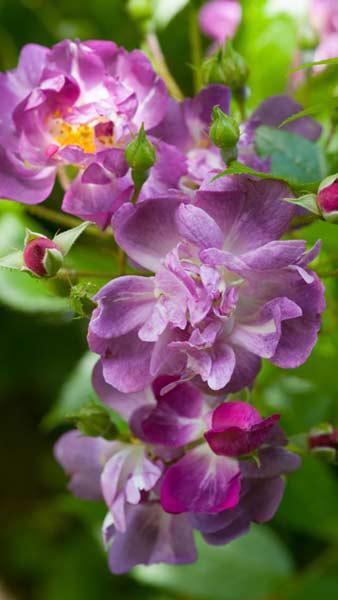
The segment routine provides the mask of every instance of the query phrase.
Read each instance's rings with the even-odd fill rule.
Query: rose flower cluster
[[[253,386],[263,358],[282,368],[294,368],[304,363],[315,345],[324,304],[323,284],[307,266],[319,253],[319,244],[307,251],[304,241],[282,239],[297,209],[283,200],[292,194],[284,182],[245,175],[218,176],[225,168],[222,145],[213,142],[209,130],[214,113],[229,115],[231,90],[223,84],[209,84],[196,97],[180,102],[169,96],[165,85],[141,51],[128,52],[109,41],[62,42],[49,49],[31,44],[23,49],[16,69],[1,75],[0,195],[24,203],[40,203],[49,196],[57,175],[64,188],[62,210],[92,222],[104,229],[110,225],[116,242],[134,270],[107,283],[94,297],[96,305],[89,322],[88,347],[99,356],[93,374],[93,385],[102,402],[129,423],[129,433],[95,437],[74,429],[64,434],[56,445],[55,456],[70,478],[69,488],[76,496],[90,500],[102,499],[108,507],[102,534],[113,573],[122,573],[141,563],[189,563],[197,559],[193,531],[198,530],[208,544],[225,544],[248,531],[252,522],[261,523],[272,519],[282,499],[286,475],[299,467],[300,458],[287,449],[287,440],[279,424],[279,415],[262,415],[251,405],[231,395]],[[276,126],[300,108],[285,95],[267,99],[241,126],[237,149],[241,163],[269,173],[269,160],[257,156],[254,144],[255,129],[261,125]],[[307,116],[290,123],[285,128],[313,141],[320,137],[320,126]],[[139,138],[153,161],[145,161],[142,185],[137,184],[137,145],[134,154],[126,151]],[[56,248],[44,241],[39,251],[42,259],[46,248]],[[69,177],[69,165],[76,176]]]

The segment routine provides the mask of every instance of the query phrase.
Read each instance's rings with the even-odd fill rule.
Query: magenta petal
[[[231,426],[222,430],[211,430],[205,433],[205,437],[213,452],[218,455],[229,456],[237,456],[249,454],[263,444],[267,439],[272,429],[280,418],[277,414],[263,420],[247,429],[243,429],[235,426]]]
[[[243,429],[248,429],[258,423],[262,420],[257,410],[252,406],[244,402],[224,402],[215,409],[212,414],[212,429],[215,431],[221,431],[229,427],[239,427]]]
[[[167,470],[163,478],[161,489],[161,504],[166,511],[171,513],[196,512],[216,513],[236,505],[239,499],[240,485],[240,476],[239,465],[236,460],[223,457],[217,457],[209,450],[207,444],[196,448],[188,453],[181,459]]]

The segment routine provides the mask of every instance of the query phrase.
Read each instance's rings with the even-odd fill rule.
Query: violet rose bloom
[[[51,192],[58,169],[70,165],[77,166],[78,174],[65,194],[63,205],[65,211],[95,222],[105,228],[116,208],[131,197],[133,187],[124,156],[124,148],[143,123],[146,131],[156,126],[164,116],[168,99],[164,83],[154,72],[149,61],[142,52],[135,50],[129,53],[112,42],[104,41],[75,42],[66,39],[50,49],[32,44],[25,46],[22,50],[17,68],[0,75],[1,100],[0,105],[0,196],[33,205],[45,200]],[[159,148],[160,158],[165,161],[168,148],[164,145]]]
[[[126,513],[126,532],[119,532],[112,522],[110,514],[104,523],[103,532],[104,541],[109,553],[109,567],[114,574],[119,574],[127,572],[133,567],[139,564],[149,565],[163,562],[169,564],[185,564],[194,562],[197,558],[197,554],[193,536],[193,530],[187,515],[170,515],[164,511],[158,501],[154,500],[141,503],[136,506],[128,506]]]
[[[217,513],[237,505],[241,487],[241,475],[239,457],[251,453],[267,441],[279,418],[278,414],[263,420],[254,408],[244,402],[224,402],[207,415],[208,405],[200,394],[196,393],[189,398],[185,397],[184,384],[177,384],[174,396],[172,391],[166,392],[166,386],[162,387],[160,397],[155,408],[149,407],[143,412],[140,427],[144,440],[149,443],[161,443],[170,447],[184,446],[192,442],[200,441],[199,445],[188,451],[165,471],[160,490],[161,503],[164,510],[171,513],[194,512]],[[163,385],[166,381],[159,381],[159,385]],[[205,439],[207,443],[203,443],[203,433]]]
[[[229,37],[232,38],[235,34],[240,23],[242,15],[242,9],[238,0],[212,0],[205,3],[202,7],[199,14],[199,23],[202,31],[220,45]]]
[[[295,209],[282,199],[288,195],[288,189],[281,182],[234,176],[219,179],[195,194],[194,205],[178,194],[146,200],[136,205],[126,205],[120,208],[112,221],[117,242],[136,263],[156,274],[150,277],[128,276],[115,279],[102,288],[94,298],[98,305],[91,318],[88,337],[90,349],[100,355],[104,381],[122,392],[136,392],[143,389],[159,374],[179,374],[182,380],[197,377],[215,391],[233,392],[252,384],[260,368],[260,358],[267,358],[280,367],[294,368],[304,363],[316,342],[324,303],[323,287],[317,276],[306,268],[320,250],[318,245],[308,253],[304,241],[298,240],[278,241],[279,237],[287,230]]]
[[[144,444],[131,444],[114,441],[110,442],[98,437],[94,438],[81,435],[78,431],[70,431],[60,438],[55,447],[55,457],[71,478],[69,487],[73,494],[83,499],[99,499],[103,497],[114,520],[116,530],[125,531],[126,527],[126,509],[129,504],[138,504],[142,498],[142,492],[147,492],[153,488],[161,476],[162,470],[162,465],[159,461],[155,462],[151,461]]]
[[[283,448],[278,440],[278,431],[276,431],[277,443],[274,444],[274,433],[269,441],[271,445],[259,451],[259,465],[253,459],[241,461],[241,492],[237,506],[214,515],[197,513],[188,515],[192,525],[201,532],[206,542],[213,545],[223,545],[248,532],[252,522],[263,523],[272,519],[277,510],[282,499],[285,487],[285,481],[283,475],[294,471],[299,468],[301,461],[299,457]]]

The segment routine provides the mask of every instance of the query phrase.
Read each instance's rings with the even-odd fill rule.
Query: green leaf
[[[58,398],[54,406],[44,419],[42,424],[46,429],[50,429],[56,426],[66,422],[69,416],[79,412],[90,404],[101,405],[101,402],[92,385],[92,370],[98,359],[97,355],[88,351],[83,356],[69,378],[62,387]],[[126,431],[127,427],[125,421],[116,413],[108,407],[106,408],[110,416],[120,432]]]
[[[304,459],[302,467],[288,478],[285,496],[276,517],[278,523],[298,532],[303,532],[321,539],[338,539],[338,523],[337,504],[338,486],[333,473],[328,466],[312,456],[308,456]]]
[[[258,153],[264,157],[271,157],[272,161],[271,171],[274,176],[283,177],[295,182],[299,185],[304,185],[313,184],[321,180],[325,176],[324,162],[324,158],[320,148],[318,145],[296,134],[266,126],[257,127],[255,143]]]
[[[295,191],[300,191],[304,189],[304,185],[309,191],[316,191],[320,182],[315,182],[312,184],[301,184],[293,179],[292,177],[289,177],[274,175],[270,173],[261,172],[253,169],[244,164],[237,161],[233,161],[229,167],[223,171],[213,178],[213,180],[217,180],[217,179],[227,175],[245,174],[261,178],[261,179],[282,181]]]
[[[165,588],[174,592],[194,598],[199,598],[217,600],[241,600],[248,598],[255,600],[263,598],[277,589],[283,580],[289,576],[293,569],[292,560],[286,548],[267,526],[254,526],[249,534],[232,542],[225,546],[208,546],[199,535],[197,541],[199,560],[195,564],[183,566],[157,565],[149,567],[138,567],[134,569],[133,574],[137,579],[145,583]]]
[[[55,405],[43,421],[43,425],[49,428],[53,427],[64,422],[69,414],[78,412],[81,408],[92,402],[100,402],[92,386],[91,381],[92,371],[94,366],[98,359],[98,356],[88,351],[82,358],[68,379],[64,384],[61,389],[59,396]]]
[[[154,19],[157,26],[162,28],[166,27],[169,22],[174,18],[176,14],[180,11],[187,5],[189,0],[155,0]]]
[[[90,224],[90,222],[86,221],[78,226],[65,231],[55,236],[53,241],[59,246],[63,254],[67,255],[72,247],[79,237],[85,230]]]
[[[338,65],[338,57],[334,58],[323,59],[323,60],[304,63],[298,67],[292,70],[293,73],[304,69],[307,69],[314,66],[321,65]]]

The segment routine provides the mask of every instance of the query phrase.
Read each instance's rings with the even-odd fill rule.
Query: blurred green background
[[[76,500],[66,493],[66,479],[52,456],[53,443],[64,429],[63,416],[93,396],[90,386],[90,373],[93,357],[86,353],[86,319],[74,319],[62,294],[54,295],[43,284],[21,274],[0,271],[0,390],[1,404],[0,439],[1,473],[0,557],[1,561],[0,600],[86,600],[115,598],[157,600],[307,600],[338,597],[338,544],[337,475],[334,469],[311,457],[305,459],[303,468],[288,479],[287,491],[279,512],[271,525],[254,528],[249,535],[223,548],[210,548],[200,542],[200,561],[194,566],[139,568],[129,576],[115,577],[109,573],[100,541],[99,526],[105,511],[103,505]],[[65,37],[112,39],[130,49],[142,42],[138,27],[129,18],[123,0],[0,0],[0,66],[3,71],[15,66],[21,46],[29,41],[49,45]],[[303,432],[323,421],[338,423],[337,367],[338,363],[338,278],[328,276],[326,280],[328,307],[319,342],[308,364],[292,372],[265,365],[255,388],[255,400],[264,412],[279,411],[288,435]],[[247,58],[251,68],[250,83],[252,92],[249,101],[252,107],[271,94],[282,92],[288,88],[289,72],[299,40],[299,24],[284,10],[271,12],[271,3],[264,0],[243,0],[244,18],[236,39],[237,46]],[[186,93],[191,95],[193,78],[188,34],[191,3],[160,0],[159,36],[171,70]],[[52,234],[56,228],[27,214],[24,208],[13,203],[0,202],[0,255],[22,245],[25,226]],[[317,224],[295,233],[313,243],[319,236],[325,244],[317,270],[328,272],[338,268],[338,230],[333,226]],[[115,258],[109,248],[96,250],[85,236],[71,256],[72,265],[115,272]],[[297,92],[298,98],[307,106],[333,95],[337,82],[337,68],[331,67],[320,76],[307,81]],[[334,137],[330,145],[332,166],[337,164],[337,141]],[[57,189],[49,204],[57,207],[59,196]],[[168,7],[174,15],[166,25]],[[185,7],[175,15],[175,4]]]

